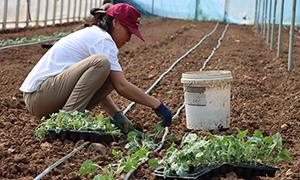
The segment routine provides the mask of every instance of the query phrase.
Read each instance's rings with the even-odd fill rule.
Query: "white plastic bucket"
[[[182,74],[181,82],[183,83],[184,89],[184,99],[186,115],[187,128],[199,130],[200,129],[210,130],[217,129],[224,129],[229,128],[230,124],[229,120],[230,114],[230,83],[232,80],[232,76],[230,71],[197,71],[193,72],[187,72]]]

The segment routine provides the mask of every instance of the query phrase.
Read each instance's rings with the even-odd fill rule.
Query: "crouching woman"
[[[129,4],[120,3],[112,6],[105,11],[96,8],[91,11],[93,18],[93,22],[91,26],[75,32],[61,39],[53,45],[39,61],[31,71],[20,88],[23,93],[26,106],[30,113],[38,117],[47,116],[52,113],[57,112],[61,109],[68,112],[77,111],[83,111],[86,109],[91,109],[98,104],[121,125],[122,131],[126,133],[131,123],[114,102],[110,95],[110,93],[114,88],[118,94],[132,101],[152,108],[157,115],[161,118],[163,126],[170,126],[172,118],[171,111],[164,104],[154,97],[147,94],[126,79],[123,73],[118,57],[118,50],[126,43],[130,41],[132,33],[143,41],[142,35],[138,28],[139,24],[140,15],[139,11]]]

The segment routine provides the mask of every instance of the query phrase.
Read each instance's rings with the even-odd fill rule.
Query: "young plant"
[[[63,37],[71,33],[71,31],[67,31],[69,32],[55,32],[52,34],[48,36],[44,35],[36,35],[29,39],[25,37],[13,39],[10,39],[0,40],[0,47],[2,47],[12,45],[16,45],[28,43],[43,41],[47,40],[51,40]]]
[[[127,173],[137,168],[138,164],[144,159],[148,157],[149,153],[149,151],[154,149],[158,146],[157,145],[154,141],[154,137],[155,137],[159,134],[160,134],[163,129],[164,128],[157,128],[157,132],[156,132],[152,135],[149,136],[140,132],[136,131],[132,131],[128,133],[127,138],[128,142],[125,146],[126,150],[127,148],[127,153],[125,154],[120,151],[112,149],[112,155],[117,159],[116,163],[106,165],[104,168],[97,166],[97,167],[101,169],[101,175],[94,176],[94,180],[97,177],[106,177],[112,179],[116,179],[116,178],[121,176],[123,173]],[[157,167],[159,163],[155,160],[150,160],[149,164],[153,167]],[[83,162],[81,169],[92,169],[87,167],[86,166],[91,164],[93,167],[93,163],[88,164],[84,163]],[[84,175],[85,175],[85,173],[79,172]]]
[[[62,130],[66,130],[66,129],[70,130],[87,131],[85,130],[98,131],[103,131],[107,133],[115,136],[119,136],[121,135],[121,131],[114,126],[115,125],[111,123],[111,119],[106,117],[105,118],[103,114],[99,114],[94,117],[90,115],[89,111],[81,112],[75,111],[70,113],[61,110],[57,113],[53,113],[48,119],[44,117],[41,119],[42,123],[36,128],[35,133],[35,138],[39,140],[44,136],[46,135],[48,129],[53,129],[58,133]]]
[[[200,137],[193,133],[188,134],[183,137],[180,148],[176,149],[173,145],[167,150],[167,155],[159,162],[165,166],[164,171],[164,175],[171,175],[175,174],[180,176],[184,176],[196,169],[207,166],[212,166],[225,163],[232,163],[239,164],[241,163],[254,164],[258,163],[275,164],[282,161],[291,161],[291,158],[288,152],[282,145],[282,140],[279,132],[271,136],[263,136],[261,132],[255,131],[252,137],[247,137],[248,130],[240,131],[237,135],[222,136],[207,134],[211,137],[207,140],[202,137]]]

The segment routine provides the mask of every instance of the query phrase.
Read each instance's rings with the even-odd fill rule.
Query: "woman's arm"
[[[157,99],[147,94],[139,88],[133,84],[128,81],[127,80],[122,72],[116,71],[111,71],[110,76],[110,78],[111,82],[115,89],[118,93],[119,94],[127,99],[128,99],[135,102],[149,107],[153,109],[157,108],[160,104],[161,102]]]
[[[110,95],[107,95],[100,103],[101,106],[105,111],[106,112],[111,116],[113,116],[117,113],[115,112],[118,112],[120,111],[119,107],[115,104]]]

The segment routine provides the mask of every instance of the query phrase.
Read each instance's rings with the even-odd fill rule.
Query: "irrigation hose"
[[[200,71],[204,71],[203,70],[206,66],[207,64],[215,53],[218,48],[220,47],[221,43],[221,42],[223,39],[225,35],[225,34],[227,31],[229,24],[227,24],[226,27],[225,27],[223,32],[220,38],[219,38],[217,46],[213,48],[212,52],[211,53],[208,58],[204,61],[202,68],[200,68]]]
[[[227,32],[229,25],[230,24],[227,24],[222,33],[222,34],[218,40],[218,43],[216,47],[214,47],[208,58],[204,61],[202,68],[199,70],[201,71],[205,68],[207,64],[215,53],[217,49],[221,46],[221,44],[226,32]],[[149,154],[148,152],[147,157],[143,158],[140,163],[138,163],[137,167],[129,172],[125,175],[124,180],[128,180],[134,171],[141,165],[147,162],[149,160],[148,156]],[[169,130],[166,126],[164,134],[162,138],[162,140],[159,145],[158,148],[155,149],[154,152],[159,152],[162,147],[165,141],[167,134],[168,136]],[[172,118],[173,120],[178,118],[181,111],[184,107],[184,102],[183,105],[178,108],[175,115]]]
[[[52,170],[58,166],[63,162],[68,159],[76,153],[78,152],[86,146],[90,144],[90,142],[86,142],[80,145],[80,146],[76,148],[71,152],[62,158],[57,161],[46,169],[40,174],[36,177],[35,176],[34,180],[39,180],[46,175]]]
[[[177,109],[176,113],[173,118],[175,119],[179,118],[179,115],[181,111],[185,106],[184,103]]]

